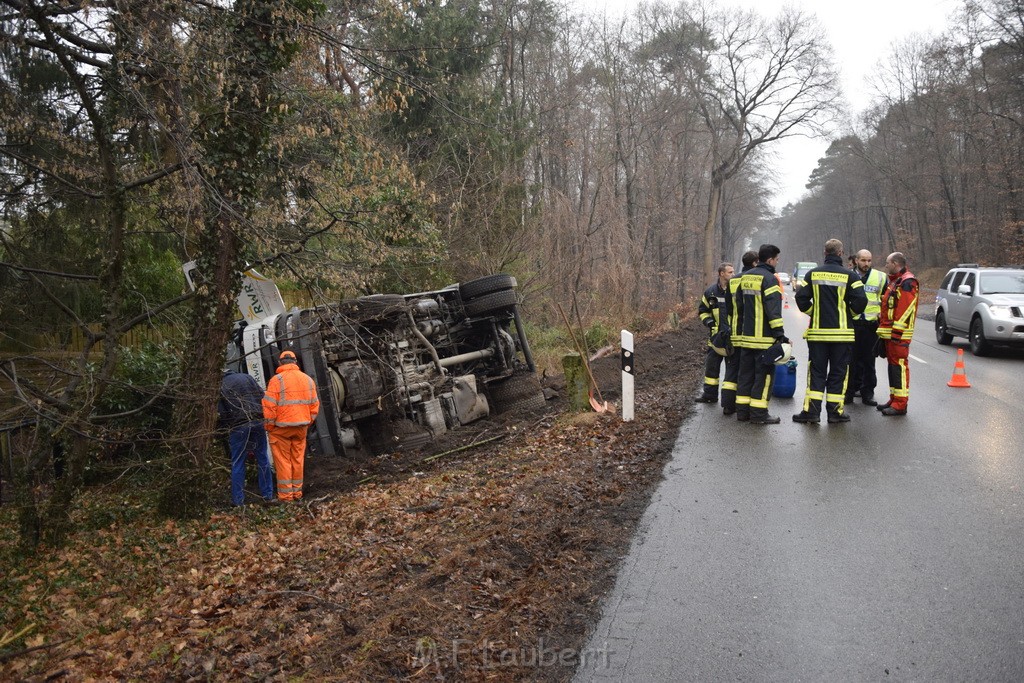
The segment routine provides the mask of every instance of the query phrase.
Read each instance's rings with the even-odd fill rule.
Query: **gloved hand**
[[[713,328],[714,324],[714,319],[710,317],[703,319],[702,322],[709,330]]]
[[[791,343],[789,338],[783,335],[784,336],[776,337],[776,343],[784,343],[788,344]]]
[[[875,347],[875,355],[880,358],[887,358],[886,341],[880,337],[876,342]]]

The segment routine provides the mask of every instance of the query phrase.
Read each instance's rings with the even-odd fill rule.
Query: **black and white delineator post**
[[[632,421],[634,417],[634,373],[635,369],[634,342],[632,333],[622,329],[621,334],[622,389],[622,421]]]

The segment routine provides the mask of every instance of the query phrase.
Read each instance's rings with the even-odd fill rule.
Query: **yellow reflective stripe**
[[[836,273],[828,271],[819,270],[812,273],[811,282],[815,284],[826,284],[830,286],[836,286],[847,283],[849,279],[849,273]]]
[[[749,405],[751,401],[750,396],[744,396],[738,395],[736,398],[737,405]]]
[[[710,386],[717,386],[719,383],[719,379],[715,378],[705,377],[704,380],[704,384]]]
[[[836,342],[851,342],[855,341],[855,336],[852,330],[837,330],[817,329],[819,330],[808,329],[804,336],[809,341]]]
[[[738,344],[734,341],[734,346],[741,346],[742,348],[762,350],[770,348],[775,342],[774,338],[762,337],[755,338],[753,337],[747,337],[742,340],[742,344]]]
[[[722,383],[722,390],[730,390],[735,391],[738,385],[734,382],[726,381]]]
[[[896,329],[912,330],[916,315],[917,299],[916,296],[914,300],[901,317],[893,322],[893,328]]]
[[[807,398],[811,400],[815,400],[822,401],[825,395],[824,392],[814,391],[807,391]]]

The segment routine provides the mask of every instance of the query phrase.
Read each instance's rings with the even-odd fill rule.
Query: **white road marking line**
[[[927,362],[920,358],[912,354],[909,354],[909,357],[915,361],[919,363],[925,364],[929,364]]]

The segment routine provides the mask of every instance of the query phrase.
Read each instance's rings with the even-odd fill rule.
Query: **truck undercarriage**
[[[311,454],[341,456],[357,452],[374,453],[419,447],[453,428],[496,413],[512,410],[534,410],[543,406],[544,399],[519,312],[515,277],[497,274],[434,291],[400,295],[374,295],[308,309],[295,309],[253,322],[238,322],[228,349],[228,365],[250,373],[263,387],[274,371],[279,354],[286,349],[295,352],[302,370],[315,379],[322,407],[307,441]]]

